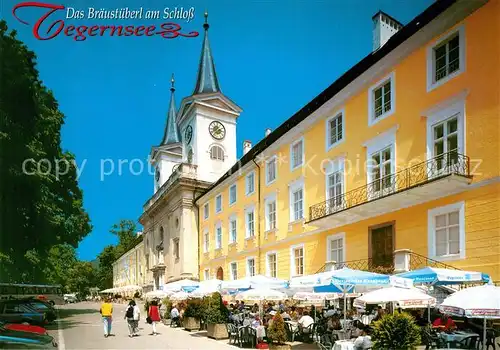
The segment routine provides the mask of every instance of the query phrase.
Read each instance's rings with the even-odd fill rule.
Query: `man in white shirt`
[[[179,326],[180,325],[179,321],[180,319],[180,315],[179,311],[176,307],[175,305],[174,305],[171,310],[171,322]]]
[[[135,303],[133,311],[134,327],[134,335],[137,335],[139,329],[140,313],[140,307],[136,304]]]
[[[303,311],[303,316],[299,319],[298,323],[299,329],[301,329],[303,333],[308,333],[309,331],[308,327],[313,324],[314,324],[314,319],[310,316],[309,315],[307,311]]]
[[[357,337],[354,343],[354,350],[361,350],[370,349],[372,348],[372,344],[371,337],[369,336],[366,328],[361,328],[360,331],[360,336]]]

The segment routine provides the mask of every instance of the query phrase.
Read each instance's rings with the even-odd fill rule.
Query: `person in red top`
[[[443,329],[447,331],[449,330],[453,330],[457,328],[455,323],[451,318],[444,314],[442,314],[441,317],[435,320],[432,325],[434,328],[438,328]]]
[[[155,300],[154,299],[149,307],[148,313],[148,317],[150,318],[152,326],[152,331],[151,335],[157,335],[156,328],[156,323],[160,321],[161,320],[160,315],[158,304],[159,303]]]

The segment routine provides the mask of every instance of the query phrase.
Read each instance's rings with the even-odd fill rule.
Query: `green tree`
[[[417,326],[413,317],[407,313],[402,313],[396,312],[393,314],[385,314],[380,320],[375,322],[373,326],[372,341],[373,339],[373,349],[415,349],[420,343],[420,328]]]
[[[49,249],[47,259],[44,270],[44,275],[46,278],[46,282],[50,284],[61,284],[67,292],[71,292],[68,289],[69,272],[77,262],[76,251],[71,245],[65,244],[60,245],[55,245]]]
[[[116,246],[116,250],[117,258],[134,247],[137,243],[137,231],[135,222],[132,220],[122,220],[117,224],[113,225],[110,231],[113,235],[117,236],[118,240],[118,245]]]
[[[113,287],[113,269],[112,265],[115,261],[117,257],[116,254],[116,248],[113,246],[106,246],[103,250],[98,257],[99,263],[99,267],[97,275],[97,284],[100,289],[107,289]]]
[[[74,247],[91,231],[90,219],[83,208],[83,194],[78,185],[74,154],[61,149],[61,128],[64,122],[64,115],[59,111],[58,104],[51,91],[43,85],[36,68],[36,55],[17,39],[15,31],[9,31],[5,21],[0,21],[0,217],[0,276],[3,281],[15,281],[38,282],[43,281],[46,259],[52,246],[62,244],[68,244]]]
[[[95,287],[96,283],[96,272],[94,268],[90,262],[78,261],[73,266],[69,271],[68,276],[68,282],[67,286],[69,292],[76,292],[81,297],[86,297],[90,293],[89,289]]]

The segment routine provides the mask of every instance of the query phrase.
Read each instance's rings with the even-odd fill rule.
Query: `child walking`
[[[152,333],[149,335],[156,335],[158,334],[156,330],[156,323],[160,321],[160,315],[159,311],[158,302],[155,300],[153,300],[150,306],[148,311],[148,315],[151,321],[152,327]]]

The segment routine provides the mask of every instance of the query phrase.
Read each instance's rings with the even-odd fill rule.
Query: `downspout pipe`
[[[197,185],[197,181],[195,181],[195,183],[193,191],[193,206],[195,207],[197,220],[196,223],[197,227],[196,230],[199,231],[200,226],[200,220],[199,207],[197,203],[198,198],[196,196],[196,192],[198,188]],[[197,238],[198,242],[197,246],[198,254],[198,280],[201,280],[200,266],[201,266],[201,253],[199,244],[200,242],[199,232],[198,231],[198,236]]]
[[[261,213],[260,215],[261,209],[261,168],[255,160],[255,158],[252,158],[252,160],[256,166],[258,170],[258,178],[257,182],[258,188],[258,198],[257,225],[257,234],[258,242],[257,240],[258,250],[258,273],[260,276],[261,272],[261,219],[260,221]]]

